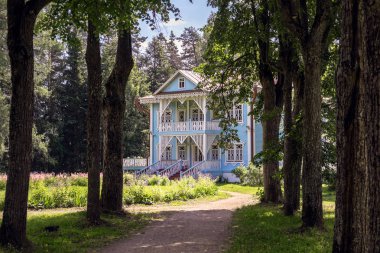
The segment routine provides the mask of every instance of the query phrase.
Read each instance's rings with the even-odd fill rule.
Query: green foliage
[[[235,168],[232,172],[234,174],[240,179],[240,181],[243,185],[256,186],[262,186],[263,184],[263,174],[262,170],[259,169],[261,168],[254,166],[251,162],[248,167],[243,166],[239,166]]]
[[[191,178],[193,177],[184,178],[178,181],[170,181],[166,178],[161,178],[157,176],[153,176],[148,178],[140,179],[136,182],[125,188],[123,198],[125,204],[152,204],[158,202],[169,202],[177,200],[183,200],[183,201],[217,194],[217,187],[211,179],[207,177],[200,177],[197,179]]]
[[[191,177],[176,181],[171,181],[166,177],[144,175],[137,179],[131,174],[124,174],[124,185],[125,183],[123,198],[125,204],[151,204],[157,202],[169,202],[179,200],[183,201],[208,196],[213,196],[217,194],[218,190],[213,180],[207,177],[199,177],[197,180]],[[32,173],[29,192],[28,207],[34,209],[68,208],[69,207],[84,207],[87,203],[87,174],[74,174],[70,175],[62,174],[57,175],[37,173]],[[0,210],[2,210],[4,203],[4,192],[6,184],[6,175],[0,176]]]

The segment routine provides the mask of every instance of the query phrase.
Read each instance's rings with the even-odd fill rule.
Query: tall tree
[[[104,165],[102,191],[102,209],[110,211],[122,211],[122,193],[123,181],[122,158],[123,123],[125,108],[125,91],[128,78],[133,66],[131,35],[130,29],[128,30],[121,29],[118,34],[118,41],[115,65],[106,83],[106,94],[104,100],[104,117],[105,121],[104,134],[105,138],[104,143]]]
[[[195,27],[187,27],[180,36],[179,39],[182,43],[182,49],[181,56],[184,68],[189,69],[191,69],[198,66],[201,62],[201,51],[200,53],[201,45],[201,40],[202,38],[200,34]]]
[[[301,129],[302,119],[301,112],[304,80],[302,71],[297,60],[298,58],[298,53],[294,44],[289,38],[288,34],[285,33],[280,42],[280,51],[282,60],[280,65],[283,73],[280,77],[284,79],[283,91],[284,95],[284,153],[283,166],[284,188],[284,211],[285,215],[293,215],[296,210],[300,208],[300,190],[302,155],[302,134]]]
[[[9,146],[9,162],[5,201],[2,223],[0,230],[0,240],[2,244],[9,244],[20,247],[26,244],[26,220],[28,191],[32,157],[32,141],[34,86],[34,64],[33,41],[33,32],[36,19],[41,10],[51,1],[49,0],[8,0],[7,5],[8,34],[7,41],[11,67],[12,95],[10,115]]]
[[[181,69],[182,65],[181,59],[180,57],[178,48],[176,43],[175,43],[177,39],[172,30],[169,37],[169,39],[166,44],[166,57],[168,58],[171,69],[175,71]]]
[[[305,73],[304,74],[305,78],[303,114],[303,161],[302,184],[302,215],[303,227],[323,227],[322,195],[322,183],[321,168],[322,164],[321,132],[321,86],[322,64],[322,57],[328,44],[328,37],[332,22],[334,18],[333,4],[331,0],[319,0],[307,2],[300,0],[278,0],[278,4],[281,10],[281,14],[285,25],[297,40],[301,46],[301,51],[303,59]],[[314,7],[316,11],[312,11]]]
[[[215,1],[215,6],[219,8],[213,20],[214,26],[208,43],[209,47],[204,56],[205,62],[202,66],[204,71],[209,78],[219,77],[215,82],[221,84],[219,92],[213,92],[212,96],[213,100],[218,101],[220,96],[224,96],[224,101],[229,101],[229,106],[240,99],[244,101],[252,100],[251,96],[254,84],[258,78],[262,86],[262,95],[264,104],[262,117],[263,129],[264,150],[261,157],[264,168],[264,202],[281,202],[281,190],[279,170],[279,158],[278,154],[281,149],[279,138],[279,130],[282,107],[282,92],[283,78],[276,80],[279,58],[275,49],[278,45],[278,34],[275,27],[274,16],[268,1],[264,0],[259,2],[245,1],[238,1],[231,4],[227,1]],[[224,121],[224,112],[220,113],[221,122],[227,130],[234,125]],[[227,143],[234,140],[232,129],[230,134],[224,134],[225,137],[231,134],[231,138],[225,138]],[[215,110],[219,110],[224,106],[216,104]]]
[[[151,42],[149,43],[145,53],[144,58],[145,71],[148,77],[150,84],[150,90],[153,92],[157,90],[159,86],[163,84],[169,77],[175,71],[171,67],[167,53],[166,45],[167,41],[163,34],[161,33],[157,36],[153,37]]]
[[[334,235],[333,252],[380,252],[380,157],[379,153],[380,147],[380,71],[380,0],[370,2],[351,0],[343,0],[342,5],[342,17],[340,59],[337,72],[336,84],[337,90],[337,178],[336,217]]]
[[[100,174],[102,163],[101,134],[102,102],[102,75],[101,66],[100,43],[99,33],[96,27],[91,20],[92,16],[89,16],[87,32],[87,40],[86,59],[88,78],[88,100],[87,123],[87,160],[88,182],[87,213],[88,220],[93,224],[99,223],[100,219]]]
[[[169,19],[169,12],[172,12],[177,18],[179,14],[179,10],[172,4],[170,0],[160,1],[155,1],[151,0],[137,6],[133,5],[129,2],[126,3],[122,2],[116,4],[116,13],[124,13],[123,18],[117,20],[118,39],[115,63],[112,71],[106,82],[106,94],[104,100],[104,117],[105,123],[104,132],[104,165],[102,191],[102,205],[103,209],[114,212],[118,212],[122,211],[122,196],[123,182],[122,177],[123,173],[122,166],[123,134],[122,129],[126,103],[125,102],[125,93],[127,81],[133,67],[132,40],[131,32],[135,23],[137,22],[137,18],[142,18],[153,24],[158,13],[164,21]],[[152,10],[155,14],[153,18],[149,14]]]

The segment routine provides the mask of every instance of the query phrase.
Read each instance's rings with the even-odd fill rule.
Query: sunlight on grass
[[[244,186],[239,184],[230,184],[232,183],[225,184],[219,183],[221,184],[217,184],[219,190],[226,191],[242,193],[247,194],[251,194],[255,195],[257,192],[261,187]]]
[[[335,192],[323,188],[324,230],[312,229],[306,231],[302,233],[298,230],[301,226],[301,213],[299,212],[293,217],[284,216],[280,205],[259,204],[243,207],[235,212],[233,222],[233,235],[230,247],[227,251],[229,253],[249,253],[253,252],[257,253],[300,252],[309,252],[314,253],[331,252],[333,234],[335,201]]]
[[[68,211],[61,210],[57,211],[53,211],[32,212],[28,217],[27,232],[28,238],[33,244],[34,252],[86,252],[90,249],[101,247],[114,240],[120,238],[127,236],[132,232],[141,228],[146,225],[149,221],[155,218],[150,214],[142,214],[122,216],[101,215],[106,224],[94,227],[87,224],[84,211],[66,210]],[[55,232],[46,232],[44,228],[47,226],[59,226],[59,230]],[[0,248],[0,252],[9,252],[11,251]]]

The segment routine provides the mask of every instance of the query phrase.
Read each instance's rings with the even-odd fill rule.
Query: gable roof
[[[162,91],[165,87],[173,81],[177,76],[181,74],[183,76],[188,79],[196,85],[198,85],[202,79],[200,75],[193,71],[189,70],[177,70],[170,78],[153,93],[153,95],[155,95]]]

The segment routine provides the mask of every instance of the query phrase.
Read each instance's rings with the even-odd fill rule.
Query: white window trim
[[[244,144],[242,143],[233,143],[232,146],[233,144],[234,156],[234,160],[232,161],[228,161],[228,151],[229,149],[226,150],[225,155],[225,163],[228,164],[232,164],[232,163],[236,164],[240,163],[244,163]],[[242,145],[242,159],[241,161],[237,161],[236,158],[236,145]]]
[[[186,161],[187,158],[186,145],[182,144],[181,145],[177,145],[177,160],[181,159],[180,158],[179,153],[179,148],[182,147],[184,148],[184,152],[186,160],[185,158]]]
[[[177,112],[177,116],[176,121],[178,122],[180,122],[179,119],[180,110],[181,111],[185,112],[184,113],[184,121],[182,122],[186,122],[187,121],[186,118],[187,114],[186,116],[186,109],[178,109]]]
[[[192,122],[193,120],[192,121],[193,115],[193,110],[196,109],[198,110],[198,123],[199,121],[203,121],[204,120],[200,120],[200,115],[201,117],[202,113],[204,118],[205,116],[203,112],[199,107],[195,106],[194,106],[190,108],[190,113],[189,117],[190,116],[189,118]]]
[[[210,149],[210,160],[213,161],[220,161],[220,148],[217,146],[219,145],[213,144]],[[213,160],[212,157],[212,153],[215,149],[216,150],[218,155],[218,159],[217,160]],[[215,146],[216,146],[216,149],[212,147]]]
[[[240,104],[235,105],[235,103],[232,108],[232,113],[231,117],[236,119],[236,106],[239,105],[241,105],[241,109],[242,115],[241,120],[237,120],[237,123],[242,124],[244,121],[244,106],[242,103]]]
[[[168,161],[173,160],[173,148],[172,144],[168,144],[165,148],[162,154],[161,155],[161,160]],[[168,160],[164,160],[166,152],[167,147],[168,148],[170,148],[170,158],[172,159]]]
[[[185,87],[185,78],[181,77],[178,79],[178,88],[180,89],[184,89]],[[181,87],[181,84],[180,86],[182,79],[183,81],[183,87]]]
[[[165,110],[161,117],[161,123],[169,123],[169,122],[165,122],[165,114],[166,112],[170,112],[171,116],[170,118],[170,122],[174,122],[173,121],[173,110],[169,108]]]

